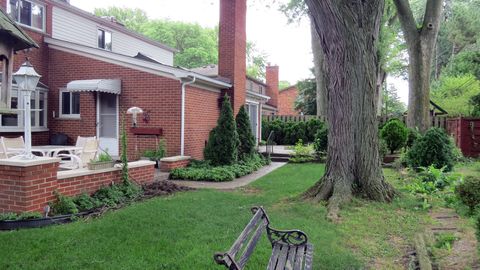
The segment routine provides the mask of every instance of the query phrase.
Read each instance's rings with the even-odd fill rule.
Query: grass
[[[326,210],[324,205],[298,200],[298,195],[317,181],[323,173],[323,165],[313,164],[288,164],[244,188],[230,192],[210,190],[201,190],[160,198],[156,198],[129,206],[121,210],[110,212],[100,218],[87,221],[83,220],[67,225],[0,233],[0,269],[224,269],[214,264],[212,257],[214,252],[227,250],[251,217],[249,208],[256,205],[264,205],[274,226],[281,229],[300,229],[306,232],[315,247],[314,260],[314,269],[357,269],[367,267],[378,269],[398,269],[406,245],[427,220],[426,212],[414,209],[418,202],[407,193],[390,204],[385,204],[356,200],[341,211],[342,223],[335,224],[325,220]],[[271,250],[264,236],[247,265],[247,269],[265,269]],[[401,185],[401,178],[393,170],[385,170],[386,176],[396,187]]]

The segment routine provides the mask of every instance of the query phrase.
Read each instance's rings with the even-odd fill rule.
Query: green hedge
[[[170,173],[170,178],[175,179],[199,181],[205,181],[220,182],[231,181],[237,178],[248,174],[259,169],[265,165],[269,164],[269,160],[264,158],[259,155],[254,155],[250,158],[233,165],[217,166],[211,166],[208,162],[194,161],[189,167],[173,169]]]
[[[295,145],[300,139],[305,143],[313,143],[315,140],[315,136],[318,130],[325,127],[325,123],[318,119],[311,119],[305,122],[282,121],[278,119],[274,119],[276,120],[270,121],[262,120],[262,138],[266,140],[272,130],[274,132],[273,141],[278,145]]]

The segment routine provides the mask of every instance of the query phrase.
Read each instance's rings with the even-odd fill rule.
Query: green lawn
[[[342,219],[340,225],[325,221],[325,205],[299,201],[297,196],[319,179],[323,172],[323,165],[313,164],[288,164],[243,189],[229,192],[210,190],[201,190],[177,194],[169,197],[156,198],[109,213],[98,219],[76,222],[71,224],[46,228],[7,232],[0,232],[0,269],[223,269],[214,263],[212,256],[214,252],[227,250],[251,217],[250,206],[263,205],[269,214],[273,225],[281,229],[297,228],[306,232],[315,246],[314,269],[355,269],[367,267],[389,269],[400,267],[400,261],[413,234],[426,222],[426,212],[414,210],[416,202],[411,196],[405,195],[391,204],[382,204],[357,200],[341,211]],[[265,269],[271,251],[265,236],[247,265],[249,269]],[[397,184],[401,181],[394,171],[386,170],[386,175],[392,183]]]

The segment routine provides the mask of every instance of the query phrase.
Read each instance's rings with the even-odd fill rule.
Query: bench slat
[[[275,270],[284,270],[287,257],[287,255],[289,251],[289,246],[287,245],[281,245],[281,248],[279,256]]]
[[[236,240],[228,252],[234,259],[235,257],[238,252],[242,247],[250,234],[256,227],[258,222],[260,221],[264,213],[260,210],[258,210],[247,225],[246,226],[242,232]]]
[[[280,251],[280,249],[281,245],[274,245],[272,252],[267,269],[268,270],[274,270],[276,266],[278,258]]]
[[[285,270],[294,270],[294,264],[296,255],[297,247],[295,246],[290,246],[290,248],[287,255],[287,259],[285,265]]]
[[[297,249],[295,260],[294,269],[298,269],[301,270],[303,267],[303,262],[305,254],[305,245],[300,245],[302,246],[298,246]]]
[[[267,224],[266,225],[267,221],[265,219],[261,220],[263,221],[257,228],[254,234],[248,243],[243,254],[240,258],[238,262],[238,265],[243,269],[246,263],[251,255],[257,244],[261,236],[265,229]]]
[[[312,269],[313,259],[313,245],[311,244],[307,244],[307,249],[305,257],[305,270],[310,270]]]

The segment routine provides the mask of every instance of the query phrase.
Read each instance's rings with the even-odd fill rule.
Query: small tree
[[[238,156],[238,152],[239,140],[229,96],[225,94],[220,116],[217,122],[217,126],[210,132],[209,139],[204,151],[205,159],[210,161],[214,165],[231,165],[237,162]]]
[[[242,106],[239,111],[236,117],[236,123],[239,140],[238,155],[239,159],[243,160],[252,156],[255,151],[255,137],[253,136],[249,117],[246,111],[244,106]]]
[[[404,124],[400,120],[396,119],[392,119],[383,127],[381,131],[381,135],[382,139],[384,139],[386,143],[388,148],[392,154],[397,150],[404,146],[407,140],[408,130]]]
[[[421,167],[427,167],[431,165],[438,169],[445,167],[445,171],[449,171],[453,168],[454,162],[454,155],[453,151],[454,147],[451,141],[445,131],[439,128],[431,128],[422,136],[416,140],[411,148],[407,153],[407,162],[409,166],[414,168]]]

